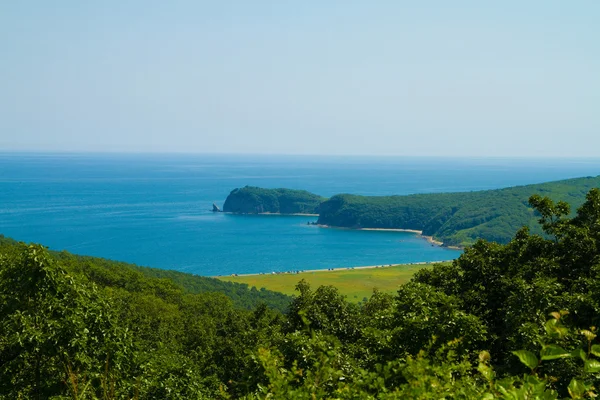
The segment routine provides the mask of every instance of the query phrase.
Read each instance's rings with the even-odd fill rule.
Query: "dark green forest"
[[[227,197],[223,207],[224,212],[251,214],[262,213],[301,214],[318,214],[320,204],[327,199],[304,190],[282,189],[267,189],[249,186],[244,186],[246,187],[234,189]]]
[[[353,228],[396,228],[420,230],[424,235],[431,236],[449,246],[463,246],[472,244],[480,238],[501,243],[508,243],[518,229],[527,224],[534,233],[541,233],[541,229],[537,226],[537,217],[533,209],[528,203],[528,198],[536,193],[549,197],[555,201],[564,201],[576,207],[583,203],[586,194],[591,188],[600,186],[600,177],[580,178],[494,190],[458,193],[423,194],[403,196],[363,196],[344,194],[334,196],[321,205],[318,223],[324,225]]]
[[[591,189],[575,214],[567,203],[534,194],[528,203],[536,212],[542,236],[523,226],[506,245],[479,240],[451,264],[422,269],[394,295],[375,292],[364,304],[351,304],[333,287],[312,288],[302,280],[297,284],[297,293],[283,313],[263,303],[248,308],[231,300],[227,295],[182,286],[183,276],[154,276],[123,264],[51,252],[40,245],[2,241],[0,256],[0,399],[385,399],[579,399],[596,397],[600,380],[600,345],[596,329],[600,322],[600,189]]]

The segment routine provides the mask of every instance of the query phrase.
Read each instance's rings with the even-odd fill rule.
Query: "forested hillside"
[[[48,253],[51,258],[57,261],[71,273],[80,274],[90,281],[102,287],[108,287],[123,288],[129,291],[144,292],[159,290],[172,290],[187,294],[218,293],[224,294],[232,301],[232,305],[237,308],[252,309],[263,303],[273,309],[284,312],[289,305],[291,298],[281,293],[262,289],[250,288],[245,284],[227,282],[212,278],[184,273],[176,271],[144,267],[122,262],[95,257],[77,255],[64,251],[60,252],[50,251]],[[17,242],[0,234],[0,253],[6,253],[16,247],[22,246]]]
[[[263,213],[302,214],[318,214],[319,205],[326,199],[322,197],[303,190],[281,189],[269,189],[247,186],[246,187],[235,189],[228,195],[223,207],[223,212],[244,213],[250,214]]]
[[[190,293],[169,279],[150,278],[117,262],[107,269],[97,266],[88,271],[89,259],[50,253],[41,246],[3,242],[0,253],[0,399],[235,399],[519,399],[596,398],[600,381],[600,345],[596,328],[600,323],[600,190],[593,189],[572,219],[568,204],[535,195],[529,201],[539,214],[544,236],[533,234],[526,228],[520,229],[507,245],[480,241],[468,248],[454,263],[422,270],[393,296],[375,292],[364,305],[349,304],[333,287],[312,288],[300,280],[297,294],[284,315],[261,304],[250,311],[234,307],[229,297],[218,293]]]
[[[506,244],[520,227],[529,226],[536,234],[541,232],[536,223],[537,218],[532,207],[528,203],[528,198],[536,192],[557,201],[564,201],[576,207],[582,204],[586,194],[591,188],[600,187],[600,176],[597,176],[485,191],[457,193],[423,194],[403,196],[363,196],[344,194],[334,196],[321,205],[318,223],[324,225],[353,228],[396,228],[420,230],[424,235],[431,236],[447,245],[468,245],[480,238]]]

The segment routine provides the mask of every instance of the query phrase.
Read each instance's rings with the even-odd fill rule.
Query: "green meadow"
[[[383,292],[393,293],[397,290],[399,285],[406,283],[417,271],[434,264],[407,264],[382,267],[351,269],[342,269],[331,271],[326,270],[316,271],[309,271],[297,274],[290,273],[217,277],[221,280],[247,284],[251,287],[262,288],[290,295],[295,294],[295,285],[304,278],[313,288],[323,285],[331,285],[336,287],[349,301],[358,302],[371,295],[375,288]]]

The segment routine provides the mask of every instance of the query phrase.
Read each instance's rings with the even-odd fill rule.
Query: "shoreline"
[[[359,228],[355,230],[364,231],[382,231],[399,232],[403,232],[414,233],[422,236],[422,231],[418,230],[409,229],[395,228]]]
[[[430,243],[434,245],[437,245],[441,247],[444,247],[442,242],[434,239],[433,236],[426,236],[421,234],[421,237]]]
[[[332,226],[321,224],[312,224],[314,225],[323,228],[344,229],[348,230],[365,231],[372,231],[403,232],[414,233],[425,240],[433,245],[448,249],[457,250],[462,250],[465,248],[458,246],[447,246],[441,241],[437,240],[432,236],[423,235],[423,231],[419,230],[410,229],[394,228],[356,228],[340,227]]]
[[[427,265],[446,262],[452,262],[453,259],[449,260],[429,261],[424,261],[400,264],[390,264],[344,267],[330,268],[303,270],[255,273],[243,274],[235,274],[211,276],[212,278],[241,277],[258,276],[263,275],[267,276],[286,275],[298,275],[307,273],[324,272],[348,271],[360,269],[387,268],[398,266],[404,266]],[[454,250],[462,250],[462,247],[452,246],[444,246],[443,242],[435,239],[431,236],[424,235],[422,230],[395,228],[355,228],[331,226],[323,224],[311,223],[309,221],[309,225],[323,228],[342,229],[346,230],[365,231],[397,232],[412,233],[430,243],[431,245]],[[222,213],[236,215],[263,215],[286,216],[303,216],[318,217],[320,214],[308,214],[296,213],[292,214],[272,213],[268,212],[264,213],[245,213],[225,212],[221,211]]]
[[[386,268],[402,266],[408,267],[418,265],[430,265],[440,263],[451,262],[455,261],[452,259],[450,260],[426,261],[398,264],[389,264],[348,267],[341,267],[326,269],[316,269],[292,271],[269,272],[244,274],[235,274],[211,276],[211,278],[238,277],[258,276],[262,275],[266,276],[289,275],[299,275],[308,273],[323,272],[325,273],[330,272],[335,272],[357,270],[363,269]]]
[[[311,223],[309,221],[309,225],[316,226],[322,228],[327,228],[351,230],[362,231],[371,231],[394,232],[400,232],[413,233],[424,239],[432,245],[454,250],[463,250],[465,247],[457,246],[447,246],[441,241],[437,240],[432,236],[423,235],[423,231],[421,230],[397,228],[356,228],[332,226],[323,224]],[[235,215],[255,215],[288,216],[318,217],[319,217],[319,214],[302,213],[274,213],[270,212],[256,213],[248,213],[230,212],[220,211],[220,213]]]
[[[343,227],[333,226],[322,224],[313,224],[316,226],[323,228],[339,229],[359,231],[378,231],[399,232],[403,232],[414,233],[422,236],[422,231],[418,230],[409,229],[395,228],[357,228]]]

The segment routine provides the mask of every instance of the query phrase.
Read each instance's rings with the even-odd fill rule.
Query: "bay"
[[[380,195],[482,190],[600,174],[600,159],[560,159],[365,157],[125,154],[56,154],[0,153],[0,233],[21,241],[42,243],[57,251],[63,249],[79,254],[97,256],[153,267],[183,271],[206,276],[359,266],[446,260],[456,258],[461,252],[433,246],[412,233],[343,230],[321,228],[307,224],[317,218],[293,216],[245,216],[211,213],[212,202],[222,205],[231,189],[247,185],[304,189],[326,196],[341,193]]]

